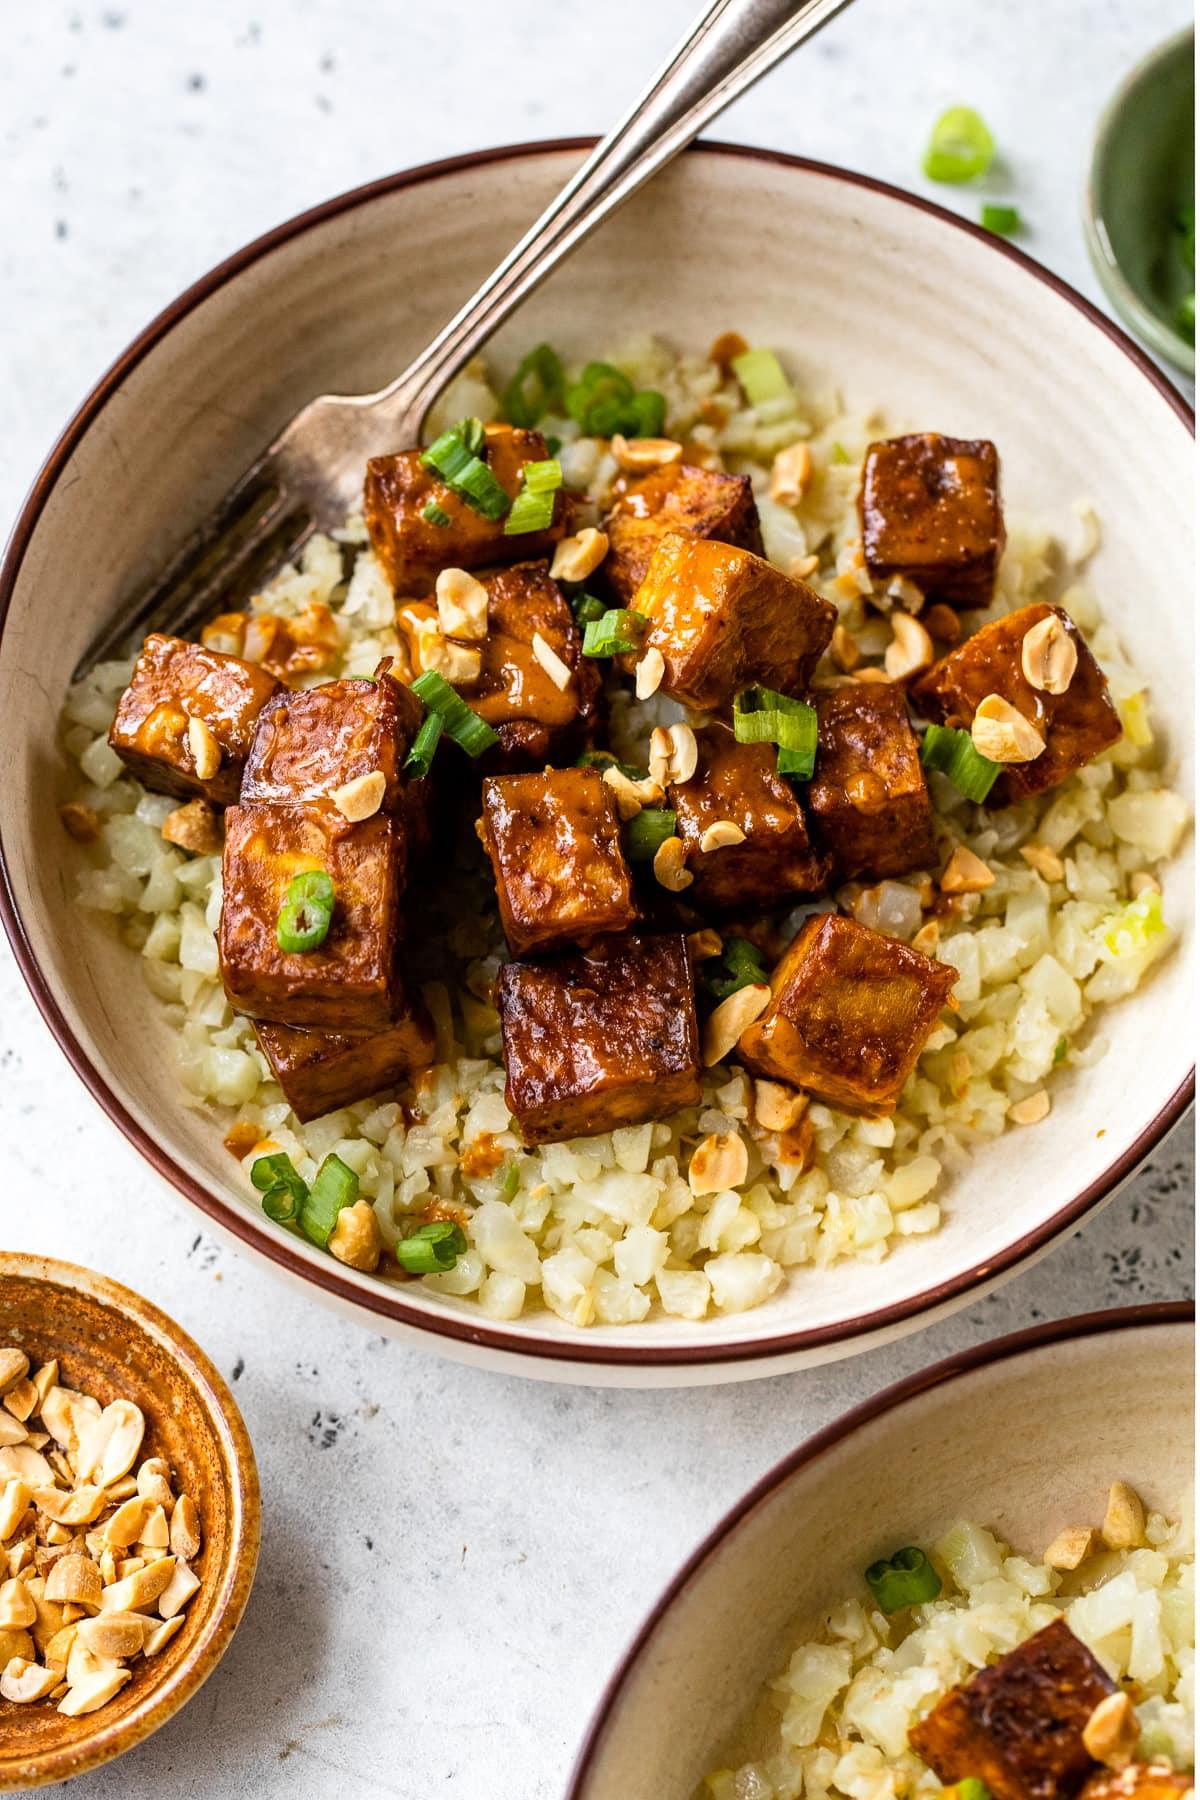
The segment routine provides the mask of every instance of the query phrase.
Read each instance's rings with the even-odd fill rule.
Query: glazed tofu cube
[[[297,803],[328,797],[335,789],[377,770],[384,773],[386,784],[382,810],[394,810],[402,804],[403,761],[423,718],[423,708],[409,689],[386,673],[376,680],[354,678],[328,682],[302,691],[282,695],[262,710],[253,739],[240,793],[243,804]]]
[[[1036,602],[987,624],[932,667],[909,691],[916,711],[936,722],[970,731],[979,704],[989,695],[998,695],[1031,721],[1044,741],[1046,749],[1031,761],[1006,763],[989,796],[989,804],[1006,805],[1055,786],[1116,742],[1123,730],[1104,675],[1075,624],[1063,609]],[[1031,685],[1022,667],[1026,635],[1053,615],[1072,646],[1077,660],[1067,688],[1059,694]]]
[[[540,768],[548,761],[570,761],[589,741],[596,715],[601,678],[593,660],[582,657],[582,639],[570,609],[544,560],[513,565],[481,578],[488,595],[487,636],[467,646],[481,658],[478,676],[456,683],[474,710],[497,732],[501,742],[481,759],[486,770]],[[422,633],[435,623],[436,611],[423,600],[398,609],[398,625],[411,679],[420,672],[419,649]],[[565,668],[566,677],[540,659],[533,646],[536,635]]]
[[[729,475],[676,462],[656,469],[642,477],[620,477],[613,487],[613,504],[603,523],[610,548],[602,568],[602,579],[621,605],[628,605],[644,578],[656,547],[666,534],[715,539],[762,555],[763,547],[757,510],[748,476]]]
[[[551,526],[545,532],[504,535],[504,519],[489,520],[421,464],[418,448],[368,461],[364,492],[364,517],[371,544],[397,595],[421,595],[433,590],[440,569],[451,566],[469,569],[536,557],[546,553],[564,534],[570,506],[565,490],[559,489]],[[482,457],[499,483],[512,498],[519,492],[524,463],[547,459],[545,439],[539,433],[491,423]],[[449,516],[450,523],[442,526],[425,518],[425,510],[433,505]]]
[[[151,633],[145,641],[130,682],[122,696],[109,736],[109,743],[146,788],[184,797],[200,795],[216,805],[224,806],[238,800],[243,770],[261,709],[284,690],[271,674],[248,662],[181,639]],[[213,773],[203,773],[205,752],[220,756]],[[197,733],[189,722],[197,719],[204,729]],[[201,746],[201,764],[197,764],[197,743]]]
[[[1193,1774],[1175,1770],[1167,1763],[1142,1763],[1132,1762],[1119,1769],[1104,1768],[1089,1778],[1080,1791],[1079,1800],[1182,1800],[1183,1796],[1194,1792]]]
[[[585,953],[546,963],[508,962],[500,972],[498,994],[507,1077],[506,1100],[527,1144],[542,1144],[595,1134],[665,1116],[699,1100],[701,1091],[698,1032],[691,970],[683,934],[630,936],[601,940]]]
[[[740,744],[725,725],[716,724],[695,731],[698,755],[696,771],[686,783],[669,785],[667,805],[676,812],[676,832],[684,844],[686,867],[693,878],[686,900],[717,914],[773,906],[796,896],[820,892],[825,884],[829,861],[811,846],[802,804],[791,784],[777,773],[775,747],[766,743]],[[732,825],[743,835],[740,842],[721,845],[722,827]]]
[[[295,805],[239,806],[228,810],[223,867],[223,900],[218,939],[222,974],[229,999],[238,1012],[282,1024],[327,1031],[369,1032],[382,1030],[395,1021],[404,994],[396,960],[406,873],[406,835],[402,816],[381,813],[353,826],[327,801]],[[329,932],[320,946],[305,952],[285,952],[278,943],[277,924],[292,878],[310,870],[325,870],[334,884],[335,904]]]
[[[829,1104],[853,1113],[879,1117],[892,1111],[958,975],[955,969],[839,915],[822,913],[806,921],[773,972],[769,1007],[739,1040],[740,1060],[754,1072],[805,1090]]]
[[[786,575],[749,551],[706,539],[669,536],[660,542],[632,605],[649,620],[639,653],[620,659],[628,673],[650,647],[662,652],[665,668],[660,691],[701,712],[728,707],[741,689],[756,682],[788,694],[802,692],[832,635],[837,610],[803,582]]]
[[[902,575],[931,598],[966,608],[989,605],[1006,536],[1000,497],[999,459],[994,445],[987,441],[959,440],[932,433],[918,433],[870,445],[864,462],[860,504],[864,554],[870,576],[879,581]]]
[[[395,1021],[382,1031],[368,1035],[319,1032],[257,1021],[254,1032],[289,1105],[303,1123],[399,1085],[412,1070],[430,1065],[435,1058],[436,1044],[433,1026],[424,1008],[410,998],[402,1003]]]
[[[996,1800],[1057,1800],[1073,1795],[1094,1765],[1083,1743],[1082,1731],[1095,1707],[1115,1689],[1103,1668],[1060,1618],[960,1686],[951,1690],[909,1732],[910,1743],[944,1784],[971,1776],[982,1780]]]
[[[630,870],[622,850],[614,794],[594,768],[568,768],[484,780],[480,836],[493,867],[502,923],[509,946],[516,955],[568,942],[585,943],[597,936],[625,931],[637,917]]]
[[[819,733],[816,769],[805,793],[816,839],[831,854],[840,879],[890,877],[932,865],[937,859],[933,811],[902,689],[884,684],[860,683],[822,695],[818,702]]]

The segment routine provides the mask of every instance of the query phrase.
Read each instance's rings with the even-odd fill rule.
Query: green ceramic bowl
[[[1189,28],[1161,45],[1130,72],[1105,109],[1097,129],[1085,203],[1085,227],[1091,260],[1106,294],[1120,317],[1152,350],[1192,375],[1195,371],[1194,339],[1179,328],[1178,313],[1181,301],[1194,289],[1194,278],[1181,253],[1180,214],[1194,206],[1194,31]]]

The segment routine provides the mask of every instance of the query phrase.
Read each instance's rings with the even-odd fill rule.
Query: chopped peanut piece
[[[732,1050],[744,1032],[763,1012],[770,1000],[771,990],[765,983],[750,983],[737,990],[718,1005],[709,1016],[704,1026],[702,1048],[703,1066],[711,1067],[723,1060]]]
[[[1109,1695],[1094,1708],[1083,1728],[1082,1737],[1084,1747],[1095,1760],[1118,1768],[1132,1760],[1140,1738],[1141,1728],[1132,1700],[1126,1692],[1116,1692]]]
[[[382,1239],[376,1214],[369,1201],[362,1199],[340,1210],[327,1246],[333,1256],[345,1265],[369,1272],[377,1267],[382,1251]]]
[[[939,885],[943,893],[956,894],[980,892],[992,886],[995,878],[991,871],[983,861],[964,845],[959,844],[955,848],[939,879]]]
[[[598,566],[608,553],[609,541],[606,533],[593,527],[588,527],[573,536],[565,537],[556,545],[550,571],[551,576],[555,581],[578,582],[585,580]]]
[[[994,763],[1018,764],[1032,761],[1042,755],[1046,747],[1045,739],[1035,726],[1020,711],[1001,695],[993,693],[981,700],[975,712],[970,734],[976,751]]]
[[[89,844],[95,841],[99,834],[99,817],[92,808],[80,802],[70,802],[59,806],[59,816],[64,828],[70,837],[82,844]]]
[[[1054,851],[1041,844],[1031,843],[1021,847],[1020,852],[1023,859],[1038,873],[1049,882],[1057,882],[1062,880],[1065,872],[1063,863]]]
[[[1049,1115],[1051,1108],[1050,1098],[1045,1089],[1036,1092],[1009,1107],[1008,1116],[1014,1123],[1025,1125],[1037,1123]]]
[[[679,892],[691,884],[694,878],[685,865],[685,848],[681,839],[673,834],[662,842],[655,853],[652,866],[655,880],[668,891]]]
[[[735,1188],[745,1181],[748,1171],[748,1151],[744,1140],[736,1133],[707,1135],[696,1147],[688,1166],[688,1183],[694,1196],[702,1196]]]
[[[196,854],[214,854],[222,848],[223,832],[216,810],[204,798],[198,798],[177,808],[168,815],[161,828],[163,839]]]
[[[1110,1488],[1106,1510],[1101,1532],[1104,1542],[1109,1549],[1131,1549],[1140,1545],[1144,1539],[1146,1518],[1144,1505],[1135,1491],[1124,1481],[1116,1481]]]
[[[1063,1571],[1073,1571],[1095,1552],[1098,1543],[1097,1532],[1090,1526],[1071,1526],[1059,1533],[1043,1553],[1043,1562],[1046,1566]]]

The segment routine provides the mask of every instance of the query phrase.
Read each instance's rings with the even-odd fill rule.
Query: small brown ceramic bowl
[[[184,1626],[154,1658],[134,1661],[132,1678],[113,1700],[91,1714],[69,1719],[48,1702],[19,1705],[0,1700],[0,1792],[20,1792],[77,1775],[130,1750],[166,1722],[194,1694],[220,1661],[241,1618],[252,1585],[260,1537],[260,1496],[254,1456],[241,1415],[223,1379],[192,1339],[150,1302],[103,1276],[58,1260],[0,1253],[0,1345],[21,1347],[35,1365],[57,1357],[63,1384],[90,1393],[103,1404],[121,1396],[138,1404],[147,1419],[143,1455],[164,1457],[199,1509],[203,1547],[194,1567],[202,1585],[187,1607]]]

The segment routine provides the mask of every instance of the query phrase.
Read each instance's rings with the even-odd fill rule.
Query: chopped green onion
[[[792,395],[792,388],[775,352],[767,347],[749,350],[733,359],[730,365],[750,404],[756,407]]]
[[[1065,1035],[1057,1040],[1053,1056],[1053,1061],[1055,1065],[1060,1064],[1066,1057],[1068,1050],[1068,1041]]]
[[[450,526],[452,522],[451,517],[436,501],[430,500],[422,510],[422,518],[427,522],[441,529]]]
[[[256,1158],[251,1167],[250,1178],[255,1189],[267,1196],[286,1189],[297,1208],[308,1194],[307,1186],[286,1153],[280,1152]]]
[[[956,1785],[958,1800],[992,1800],[991,1792],[985,1783],[981,1779],[973,1777],[968,1777],[958,1781]]]
[[[831,462],[836,465],[849,465],[852,460],[847,450],[840,442],[835,440],[831,446]]]
[[[923,1550],[910,1546],[897,1551],[891,1558],[878,1561],[866,1569],[865,1578],[881,1611],[888,1615],[905,1608],[932,1600],[941,1592],[942,1581]]]
[[[552,493],[561,487],[563,479],[562,466],[555,457],[525,463],[521,470],[524,486],[524,491],[537,494]]]
[[[303,872],[292,879],[286,892],[286,900],[295,904],[310,902],[332,910],[336,896],[334,885],[326,871],[319,869]]]
[[[631,780],[641,780],[645,772],[633,765],[619,761],[610,751],[590,749],[582,753],[574,765],[578,768],[594,768],[602,771],[611,767],[617,768]]]
[[[482,453],[486,442],[486,431],[483,421],[475,416],[469,416],[461,420],[457,428],[468,451],[472,454],[478,456]]]
[[[323,1160],[299,1213],[299,1227],[309,1239],[320,1247],[325,1248],[335,1226],[339,1212],[354,1203],[358,1196],[359,1178],[337,1155],[330,1153]]]
[[[332,921],[332,908],[315,900],[286,901],[279,912],[276,929],[278,947],[287,954],[307,953],[319,947],[327,935]]]
[[[1179,302],[1175,316],[1177,328],[1183,336],[1193,341],[1195,337],[1196,307],[1196,298],[1194,290],[1188,294]]]
[[[658,390],[646,389],[635,393],[630,403],[626,419],[626,435],[638,437],[661,437],[665,425],[666,409],[666,399]]]
[[[469,419],[441,434],[420,457],[421,466],[436,472],[445,484],[483,516],[494,522],[510,511],[511,499],[476,450],[470,447],[467,436],[482,449],[485,441],[479,420]]]
[[[635,391],[628,377],[612,365],[604,362],[591,362],[585,366],[579,381],[566,391],[565,402],[568,412],[588,435],[610,437],[618,432],[631,436],[655,436],[661,434],[665,420],[666,399],[654,389]]]
[[[929,725],[922,738],[919,755],[922,767],[942,772],[966,798],[974,802],[981,802],[986,799],[1001,771],[1001,765],[983,757],[976,749],[968,731],[938,725]]]
[[[555,491],[537,492],[523,489],[516,497],[504,523],[504,534],[513,536],[533,532],[541,532],[549,529],[553,521],[556,499]]]
[[[262,1197],[262,1208],[267,1217],[277,1223],[292,1223],[297,1221],[303,1204],[303,1196],[298,1196],[289,1184],[279,1184],[267,1190]]]
[[[810,779],[815,765],[818,730],[817,714],[814,708],[805,701],[765,688],[758,687],[745,690],[735,698],[733,718],[735,741],[746,743],[769,742],[778,746],[777,766],[780,773],[799,779]]]
[[[410,1236],[399,1240],[394,1249],[395,1258],[405,1270],[413,1274],[433,1274],[451,1269],[467,1248],[467,1240],[460,1226],[449,1220],[439,1220],[422,1226]]]
[[[600,618],[586,622],[581,652],[588,657],[606,657],[636,651],[648,621],[645,615],[632,610],[609,610]]]
[[[571,608],[577,623],[582,626],[590,621],[602,619],[607,609],[603,601],[596,597],[582,591],[571,600]]]
[[[980,221],[983,227],[995,234],[1005,237],[1013,236],[1021,229],[1022,221],[1018,208],[1011,206],[986,204],[981,208]]]
[[[436,712],[429,710],[405,759],[404,768],[412,771],[416,777],[426,776],[430,771],[436,750],[444,728],[442,716]]]
[[[764,985],[769,981],[760,950],[750,940],[737,936],[732,936],[723,942],[720,961],[702,975],[704,985],[716,1000],[722,1001],[746,985]]]
[[[500,1182],[500,1190],[504,1199],[511,1200],[515,1197],[520,1185],[521,1173],[519,1165],[516,1161],[510,1161],[505,1166]]]
[[[660,846],[675,833],[676,815],[673,810],[644,808],[629,821],[626,831],[626,854],[630,862],[651,862]]]
[[[522,429],[530,429],[536,426],[548,411],[560,411],[564,402],[565,377],[560,357],[547,343],[541,343],[523,358],[505,389],[502,399],[502,415],[511,424]]]
[[[499,741],[497,733],[468,706],[437,671],[426,671],[411,684],[411,690],[423,703],[429,712],[440,716],[446,734],[471,756],[477,757]]]
[[[945,183],[963,183],[985,173],[994,159],[995,145],[986,123],[974,109],[962,105],[949,108],[935,122],[923,162],[924,172],[930,179]]]

